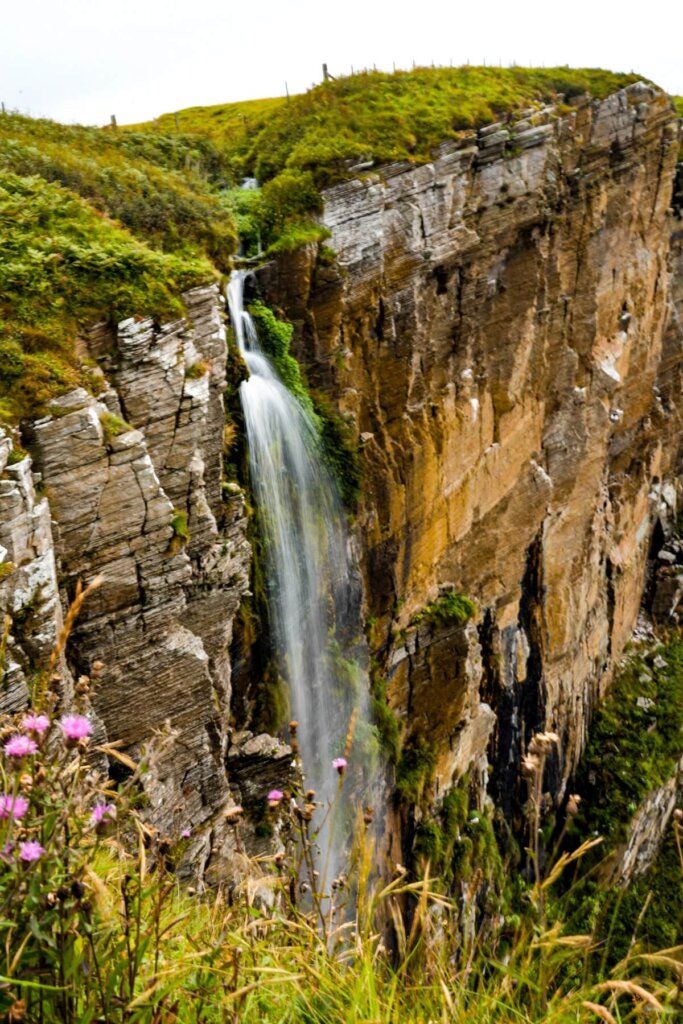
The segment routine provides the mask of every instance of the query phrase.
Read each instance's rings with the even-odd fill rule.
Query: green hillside
[[[75,337],[80,327],[97,319],[116,320],[134,313],[166,316],[179,312],[177,291],[229,267],[240,237],[245,255],[271,254],[325,238],[318,221],[321,188],[350,176],[359,160],[377,165],[394,160],[427,161],[436,145],[474,127],[548,102],[565,103],[585,94],[600,98],[638,79],[601,70],[468,68],[426,68],[392,74],[367,72],[321,84],[303,95],[189,109],[123,130],[70,127],[13,114],[0,115],[0,227],[4,251],[0,269],[0,417],[13,419],[39,411],[50,396],[87,379],[73,354]],[[238,188],[243,176],[255,176],[264,187],[249,192]]]
[[[74,342],[80,327],[101,319],[113,322],[132,315],[177,316],[183,312],[178,296],[181,290],[214,277],[216,267],[228,269],[237,241],[234,220],[217,195],[225,160],[209,140],[149,136],[142,133],[110,133],[13,115],[1,115],[0,130],[0,420],[12,421],[41,411],[49,398],[89,379],[89,371],[76,360]]]
[[[228,146],[236,169],[266,182],[284,169],[312,171],[319,187],[347,176],[347,162],[372,159],[377,163],[401,159],[428,161],[432,149],[446,139],[520,109],[555,101],[560,93],[566,100],[586,94],[599,99],[638,80],[640,76],[593,69],[534,69],[463,66],[458,68],[422,68],[407,72],[366,72],[324,83],[298,96],[222,106],[188,108],[178,113],[180,129],[186,133],[206,134]],[[159,127],[166,131],[175,127],[174,114],[159,118]]]

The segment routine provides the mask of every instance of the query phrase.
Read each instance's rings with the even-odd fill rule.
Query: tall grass
[[[264,806],[283,841],[270,855],[251,859],[239,884],[181,887],[173,871],[187,855],[190,835],[165,836],[147,824],[140,803],[140,780],[162,748],[175,741],[171,732],[155,738],[137,765],[111,745],[93,746],[91,699],[101,665],[77,683],[75,717],[60,711],[60,679],[52,670],[35,685],[33,712],[3,718],[0,823],[0,1009],[7,1021],[65,1022],[184,1022],[327,1024],[334,1022],[508,1022],[658,1019],[680,1013],[683,946],[645,955],[635,948],[611,969],[590,974],[595,935],[568,934],[556,912],[550,924],[545,903],[561,877],[576,866],[597,840],[589,840],[545,867],[539,846],[544,762],[556,739],[551,733],[535,736],[524,758],[530,793],[529,853],[534,870],[527,913],[519,917],[510,943],[499,942],[500,925],[446,895],[426,863],[422,877],[413,877],[398,863],[378,871],[372,811],[359,812],[347,869],[322,888],[324,854],[315,852],[322,817],[348,805],[344,765],[338,763],[337,801],[330,809],[318,806],[313,791],[304,792],[303,774],[288,793],[270,792]],[[94,766],[103,755],[123,762],[130,774],[118,787]],[[225,822],[243,864],[241,807],[227,809]],[[80,595],[59,640],[62,648],[85,595]],[[674,819],[676,845],[681,855],[681,816]]]

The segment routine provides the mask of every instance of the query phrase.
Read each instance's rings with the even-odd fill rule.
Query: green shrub
[[[170,522],[170,525],[173,531],[172,547],[174,551],[188,543],[191,537],[188,525],[188,513],[184,510],[178,509],[174,509],[173,515]]]
[[[206,253],[226,271],[236,244],[235,222],[207,179],[207,150],[213,147],[208,140],[194,139],[191,147],[172,140],[65,125],[8,114],[0,120],[0,170],[25,177],[34,176],[58,184],[85,199],[94,210],[114,218],[146,242],[174,252]]]
[[[108,413],[103,413],[99,417],[107,443],[113,438],[130,431],[134,429],[132,426],[116,414]]]
[[[455,592],[448,592],[428,605],[414,616],[412,620],[413,624],[428,622],[441,626],[451,625],[464,626],[477,612],[476,604],[468,596]]]

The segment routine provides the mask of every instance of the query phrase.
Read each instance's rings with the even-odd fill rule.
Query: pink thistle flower
[[[29,801],[20,795],[16,797],[4,795],[0,797],[0,819],[7,819],[9,818],[17,820],[25,816],[29,806]]]
[[[8,841],[0,851],[0,859],[8,863],[11,859],[13,854],[14,848],[14,844]]]
[[[277,789],[274,789],[269,792],[267,797],[270,808],[276,808],[283,797],[283,792]]]
[[[342,757],[338,757],[332,760],[332,765],[337,771],[341,775],[344,771],[347,766],[347,762],[346,758]]]
[[[80,715],[66,715],[60,721],[60,726],[66,739],[72,741],[77,741],[89,737],[92,733],[92,725],[88,718]]]
[[[91,824],[97,826],[102,824],[109,820],[114,820],[116,817],[116,809],[114,805],[105,803],[97,803],[94,807],[91,816]]]
[[[23,720],[23,728],[30,732],[34,732],[38,735],[41,735],[46,732],[50,724],[49,718],[45,715],[40,715],[30,714]]]
[[[26,863],[34,862],[40,858],[45,851],[41,844],[35,841],[27,841],[19,844],[19,858]]]
[[[21,734],[13,737],[5,744],[4,749],[6,755],[19,758],[36,753],[38,748],[36,742],[28,736]]]
[[[186,839],[190,838],[192,834],[192,830],[188,828],[184,829],[181,833],[181,838]]]

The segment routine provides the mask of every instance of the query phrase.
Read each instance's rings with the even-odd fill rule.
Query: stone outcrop
[[[497,717],[488,759],[493,763],[492,794],[509,814],[520,795],[519,766],[521,751],[537,728],[559,733],[559,754],[551,766],[552,788],[559,799],[581,750],[592,711],[636,622],[656,523],[670,524],[674,515],[680,439],[681,336],[671,319],[670,207],[679,133],[668,96],[638,83],[600,102],[579,101],[571,112],[537,111],[517,123],[494,126],[442,147],[432,163],[418,167],[395,164],[327,191],[323,215],[338,263],[317,262],[314,248],[275,261],[258,274],[258,287],[296,326],[295,345],[313,384],[330,394],[355,431],[363,458],[364,488],[357,524],[377,657],[389,681],[389,701],[409,731],[419,727],[438,749],[437,784],[443,792],[470,761],[486,763],[489,705]],[[447,582],[477,601],[477,627],[455,637],[410,633],[410,622]]]
[[[649,793],[629,824],[626,840],[608,861],[606,867],[609,882],[624,887],[634,878],[642,874],[651,867],[656,860],[662,839],[670,825],[673,812],[683,797],[683,757],[672,776],[663,785]]]
[[[9,467],[0,483],[0,542],[16,567],[1,584],[11,590],[10,611],[31,605],[32,630],[22,632],[21,648],[34,664],[44,664],[61,621],[54,556],[65,603],[79,580],[87,584],[100,577],[102,583],[85,604],[69,643],[69,661],[78,671],[88,673],[94,660],[103,661],[93,705],[108,738],[135,754],[169,723],[175,736],[153,760],[148,780],[151,819],[159,829],[175,837],[188,826],[197,831],[192,858],[206,861],[212,843],[220,845],[222,822],[208,829],[221,807],[232,802],[225,767],[231,695],[229,650],[234,616],[248,587],[251,553],[246,537],[246,512],[242,492],[233,485],[222,486],[226,334],[216,285],[185,294],[188,318],[159,328],[150,321],[125,321],[114,331],[95,327],[83,344],[104,371],[101,394],[96,398],[80,389],[52,402],[48,416],[32,423],[24,433],[45,498],[36,501],[29,459]],[[18,643],[5,680],[4,707],[20,707],[26,701]],[[30,648],[40,643],[39,658]]]
[[[50,508],[46,497],[37,495],[29,457],[14,446],[11,437],[0,428],[0,615],[3,619],[2,632],[4,639],[4,671],[0,693],[0,710],[7,712],[19,711],[26,706],[29,698],[28,677],[34,673],[37,666],[47,666],[63,625],[51,524]],[[71,680],[64,664],[59,663],[68,697]]]

